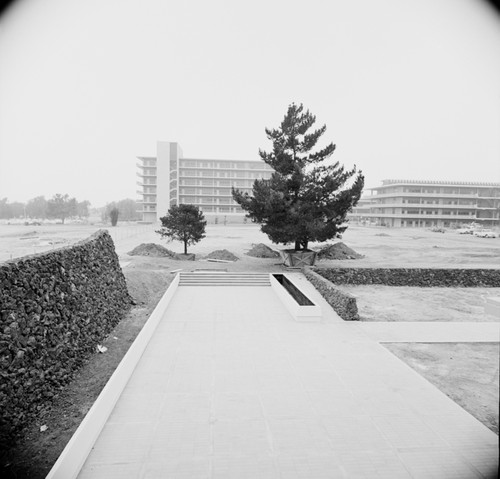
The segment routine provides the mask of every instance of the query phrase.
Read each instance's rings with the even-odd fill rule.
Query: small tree
[[[326,130],[326,125],[312,132],[308,132],[317,119],[309,111],[303,112],[303,106],[292,104],[278,129],[265,129],[267,136],[273,143],[273,150],[269,153],[259,150],[260,157],[275,170],[270,179],[254,180],[252,196],[233,187],[232,192],[234,200],[247,212],[250,219],[261,224],[261,229],[275,243],[287,244],[294,243],[295,250],[307,250],[309,242],[317,241],[321,242],[341,235],[346,229],[346,215],[359,200],[364,183],[364,176],[359,172],[349,188],[344,185],[356,174],[356,167],[346,172],[339,162],[327,165],[322,163],[334,153],[335,145],[331,143],[321,150],[313,152],[316,143]]]
[[[196,206],[188,204],[172,205],[165,216],[160,219],[162,225],[162,229],[155,231],[160,234],[162,238],[167,238],[170,240],[176,240],[184,243],[184,254],[187,254],[187,246],[198,242],[205,237],[205,230],[206,222],[203,213]]]
[[[62,223],[64,224],[66,218],[70,217],[75,215],[77,211],[77,203],[75,198],[70,198],[68,194],[63,195],[61,194],[56,194],[52,199],[48,200],[47,206],[48,208],[48,215],[49,217],[61,219]]]
[[[112,226],[116,226],[118,221],[119,213],[120,213],[118,208],[115,207],[110,210],[109,214]]]
[[[45,219],[47,216],[48,207],[48,203],[44,196],[38,196],[28,201],[26,207],[26,213],[28,217],[33,218]]]

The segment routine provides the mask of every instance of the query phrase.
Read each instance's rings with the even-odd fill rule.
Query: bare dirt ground
[[[484,309],[486,297],[500,297],[500,288],[449,288],[441,287],[437,288],[399,287],[393,287],[381,285],[338,285],[338,288],[356,297],[360,319],[364,321],[481,321],[485,322],[500,321],[500,317],[485,313]]]
[[[172,271],[180,270],[218,269],[230,271],[285,271],[279,258],[255,258],[245,254],[256,244],[262,243],[278,251],[280,247],[272,244],[256,225],[208,225],[206,238],[187,250],[196,254],[196,261],[182,261],[166,258],[131,256],[126,254],[141,243],[158,243],[176,252],[182,252],[182,244],[162,241],[151,225],[120,225],[109,229],[124,271],[130,294],[138,303],[103,343],[108,349],[106,353],[94,355],[48,410],[42,411],[36,422],[28,427],[20,443],[0,458],[0,477],[19,478],[44,478],[126,352],[173,278]],[[448,232],[443,234],[422,230],[395,230],[352,226],[340,240],[365,257],[355,260],[324,260],[320,265],[379,267],[388,266],[425,267],[500,268],[500,239],[485,239]],[[491,394],[492,386],[498,391],[498,344],[392,344],[387,347],[498,434],[498,397]],[[498,288],[426,288],[416,292],[417,288],[370,287],[357,287],[362,320],[378,320],[495,321],[500,319],[484,317],[483,309],[484,295],[500,296]],[[0,261],[49,250],[86,238],[103,226],[68,225],[25,226],[0,225]],[[239,258],[231,263],[210,262],[206,257],[215,250],[227,250]],[[41,425],[48,425],[46,432],[40,432]],[[325,245],[312,245],[315,249]]]

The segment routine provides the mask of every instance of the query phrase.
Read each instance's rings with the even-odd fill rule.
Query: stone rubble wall
[[[364,285],[371,284],[395,286],[438,287],[500,287],[500,269],[450,269],[412,268],[327,268],[315,267],[314,271],[335,284],[341,284]]]
[[[74,374],[96,350],[97,346],[126,314],[131,306],[131,300],[112,240],[107,231],[101,230],[89,238],[71,246],[36,255],[28,256],[0,264],[0,448],[13,439],[38,411],[47,405],[70,380]]]
[[[304,268],[303,272],[307,279],[311,282],[324,298],[327,302],[341,318],[347,321],[351,321],[360,320],[357,305],[355,297],[338,289],[329,281],[320,275],[308,268]]]

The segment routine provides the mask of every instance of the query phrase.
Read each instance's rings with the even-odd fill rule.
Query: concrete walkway
[[[436,337],[451,337],[455,341],[481,329],[484,325],[463,323],[459,334],[449,322],[443,330],[423,322],[406,328],[400,323],[348,323],[341,321],[305,279],[296,275],[309,295],[322,306],[325,315],[320,323],[302,323],[294,321],[270,287],[179,287],[80,473],[79,478],[189,478],[232,479],[299,478],[308,479],[337,478],[493,478],[498,466],[498,437],[377,342],[381,340],[429,341]],[[498,334],[498,323],[488,323],[489,330],[483,335]]]

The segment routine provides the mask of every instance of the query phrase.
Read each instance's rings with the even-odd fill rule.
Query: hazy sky
[[[278,126],[291,102],[301,103],[317,116],[317,125],[327,124],[325,142],[333,141],[338,147],[332,158],[350,167],[355,163],[365,174],[367,187],[376,186],[385,178],[500,182],[500,16],[481,0],[260,0],[244,1],[97,0],[22,0],[14,3],[0,18],[0,198],[8,197],[10,201],[25,201],[36,196],[66,193],[99,206],[114,200],[137,197],[136,156],[156,154],[156,140],[178,141],[187,157],[257,160],[259,148],[271,149],[263,128]]]

